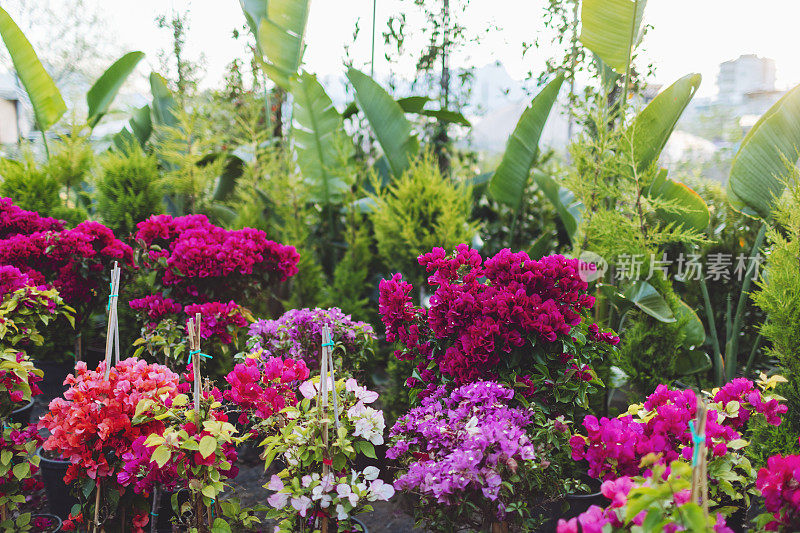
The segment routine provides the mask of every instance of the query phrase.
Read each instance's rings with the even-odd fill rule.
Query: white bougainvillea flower
[[[319,393],[321,389],[321,380],[318,378],[305,381],[299,388],[300,393],[302,394],[304,398],[311,399],[315,398]],[[328,386],[328,390],[333,389],[333,382],[329,376],[327,379]]]
[[[290,494],[284,493],[273,493],[267,500],[268,504],[273,507],[277,509],[281,509],[286,506]]]
[[[369,492],[367,498],[369,501],[384,500],[389,500],[395,493],[394,487],[390,484],[388,484],[379,479],[375,479],[371,484],[369,488]]]
[[[337,504],[336,509],[337,515],[337,519],[340,520],[346,520],[349,516],[348,512],[345,509],[341,504]]]
[[[305,517],[308,509],[312,506],[312,500],[306,496],[302,496],[298,498],[292,498],[291,503],[292,507],[301,515],[299,516]]]
[[[371,391],[364,386],[360,386],[354,378],[349,378],[345,383],[346,390],[354,393],[357,399],[365,403],[371,403],[377,400],[379,396],[377,392]]]
[[[277,475],[273,474],[270,479],[270,481],[267,487],[270,490],[277,492],[281,491],[284,487],[281,478]]]
[[[380,473],[380,471],[377,467],[373,466],[369,466],[364,469],[363,474],[365,479],[371,481],[377,479]]]
[[[358,495],[352,492],[350,485],[342,483],[336,486],[336,492],[340,499],[347,499],[354,508],[357,503],[359,499]]]

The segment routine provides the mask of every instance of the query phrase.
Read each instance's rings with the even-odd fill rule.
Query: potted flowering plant
[[[537,454],[537,446],[528,433],[538,421],[532,409],[509,407],[508,402],[515,396],[512,389],[492,381],[482,381],[458,387],[450,393],[441,385],[418,406],[399,419],[390,431],[392,446],[387,452],[387,458],[398,460],[402,468],[394,486],[412,496],[415,517],[433,531],[446,531],[454,524],[485,531],[492,527],[501,530],[518,526],[527,531],[533,530],[541,523],[538,512],[531,503],[533,496],[546,492],[558,492],[558,471]]]
[[[156,293],[139,299],[130,300],[129,304],[139,317],[142,324],[141,335],[134,343],[135,348],[134,357],[140,357],[145,354],[177,371],[185,367],[188,353],[185,342],[187,317],[193,317],[199,312],[202,316],[201,337],[209,350],[215,353],[227,354],[237,349],[240,331],[252,321],[252,316],[248,310],[231,301],[227,303],[211,302],[184,306],[172,299]],[[214,373],[214,366],[208,370]],[[212,361],[212,365],[221,363]]]
[[[328,409],[317,402],[321,387],[321,380],[319,376],[303,383],[299,388],[303,398],[296,406],[288,406],[271,418],[266,430],[270,434],[261,442],[267,467],[279,456],[286,467],[271,478],[267,488],[274,492],[267,501],[272,508],[266,516],[278,520],[276,531],[284,533],[299,531],[333,531],[333,523],[341,532],[353,527],[355,514],[371,510],[371,502],[389,500],[394,494],[394,488],[379,478],[380,470],[372,465],[360,471],[352,468],[353,461],[361,454],[375,458],[374,446],[383,444],[384,421],[382,412],[369,406],[378,398],[378,394],[359,385],[355,379],[340,379],[334,383],[329,376],[324,377],[337,401]]]
[[[758,527],[771,531],[778,531],[782,533],[787,533],[800,530],[800,455],[775,455],[768,458],[766,467],[759,469],[756,482],[756,487],[763,498],[766,511],[757,517],[755,522]]]
[[[412,395],[432,393],[440,383],[466,384],[479,380],[492,380],[509,385],[517,391],[516,399],[524,404],[537,401],[555,415],[588,409],[588,396],[603,386],[593,366],[606,363],[613,357],[619,338],[584,319],[595,302],[581,274],[582,264],[577,260],[555,255],[534,261],[524,252],[513,253],[506,248],[485,261],[478,252],[462,244],[450,256],[440,247],[418,258],[430,274],[428,281],[433,288],[428,308],[414,306],[411,297],[413,287],[398,274],[380,283],[379,307],[388,342],[399,341],[402,347],[394,353],[398,359],[414,362],[415,366],[407,385],[413,388]]]
[[[123,360],[109,371],[109,376],[105,378],[105,363],[101,363],[96,370],[89,370],[84,362],[77,362],[75,374],[67,377],[68,389],[62,398],[56,398],[50,404],[50,411],[42,417],[38,427],[48,429],[51,435],[43,443],[43,451],[52,453],[51,459],[62,459],[70,461],[62,482],[72,484],[79,499],[82,517],[118,531],[133,524],[132,531],[139,531],[148,521],[147,502],[139,494],[125,489],[133,480],[117,475],[125,469],[123,458],[131,451],[139,438],[163,433],[165,426],[163,422],[153,419],[143,423],[133,423],[134,419],[147,414],[138,407],[143,400],[167,402],[178,395],[179,376],[164,366],[131,358]]]
[[[31,531],[31,512],[20,512],[20,506],[26,502],[25,494],[41,488],[41,483],[34,477],[37,473],[39,461],[35,451],[42,441],[34,426],[15,424],[4,424],[0,441],[0,527],[5,531]]]
[[[198,413],[187,395],[180,394],[166,402],[161,402],[151,399],[142,400],[137,410],[144,414],[136,418],[136,423],[150,423],[154,421],[162,421],[167,425],[163,433],[152,433],[143,442],[138,464],[146,467],[140,471],[151,477],[150,473],[154,467],[161,472],[168,471],[177,482],[172,488],[179,487],[188,490],[188,498],[181,500],[178,493],[172,494],[172,504],[176,517],[176,522],[190,531],[201,533],[230,529],[227,519],[233,518],[245,526],[253,526],[261,521],[248,510],[242,510],[237,506],[224,505],[217,499],[226,487],[225,480],[235,478],[238,473],[238,467],[234,466],[237,458],[235,446],[247,439],[250,435],[236,436],[237,431],[221,408],[221,392],[215,388],[211,389],[206,385],[203,390]]]
[[[238,411],[236,421],[242,428],[253,428],[258,432],[262,425],[268,424],[271,417],[288,406],[297,405],[297,399],[294,391],[300,382],[309,378],[309,372],[303,360],[285,359],[278,357],[263,358],[261,351],[249,354],[243,363],[236,364],[234,368],[225,378],[230,387],[223,392],[224,399],[236,406]]]
[[[92,317],[105,311],[110,278],[108,273],[114,260],[127,267],[133,267],[133,251],[129,246],[116,238],[110,229],[95,221],[84,221],[72,229],[64,229],[60,224],[40,223],[38,230],[28,233],[13,233],[0,240],[0,264],[12,265],[29,276],[38,285],[47,284],[57,290],[65,303],[75,310],[76,337],[63,321],[54,321],[47,329],[48,342],[31,354],[44,368],[46,374],[54,373],[59,384],[72,368],[75,358],[80,359],[85,345],[80,340],[92,327]]]
[[[686,531],[710,533],[734,533],[722,514],[706,515],[697,502],[691,501],[692,467],[683,460],[674,460],[668,465],[654,453],[643,457],[642,467],[650,470],[652,474],[646,477],[638,476],[631,477],[625,476],[603,482],[601,488],[602,494],[612,502],[605,508],[593,504],[586,512],[567,520],[559,519],[556,533],[573,533],[659,531]]]
[[[250,325],[247,346],[251,351],[262,350],[264,357],[276,356],[304,361],[309,368],[318,368],[323,326],[328,326],[331,331],[333,356],[338,361],[337,368],[346,368],[356,376],[374,353],[374,343],[376,338],[372,326],[366,322],[356,321],[337,308],[323,309],[319,308],[309,309],[291,309],[275,320],[258,320]]]
[[[12,411],[24,409],[31,406],[31,396],[41,392],[37,383],[41,381],[43,371],[35,368],[29,359],[26,352],[30,347],[42,345],[45,341],[41,329],[57,318],[64,317],[69,324],[74,324],[73,310],[64,304],[57,291],[51,287],[36,284],[30,276],[9,265],[0,266],[0,293],[2,297],[0,304],[0,377],[4,386],[0,390],[0,417],[6,418]],[[25,420],[23,415],[18,422],[27,424],[29,420]]]
[[[689,422],[696,418],[698,397],[694,390],[672,390],[660,384],[643,404],[632,405],[626,413],[616,418],[586,416],[582,423],[587,435],[574,435],[570,440],[573,460],[586,461],[589,476],[606,481],[618,479],[623,476],[648,476],[652,461],[643,464],[644,457],[652,455],[659,464],[669,464],[678,459],[688,460],[692,455],[692,439]],[[769,424],[778,425],[787,408],[772,391],[779,379],[763,377],[757,384],[744,378],[738,378],[708,394],[710,401],[705,431],[706,445],[711,452],[708,462],[709,496],[723,515],[742,514],[750,504],[749,490],[753,488],[755,471],[743,452],[748,443],[741,435],[752,416],[763,416]]]

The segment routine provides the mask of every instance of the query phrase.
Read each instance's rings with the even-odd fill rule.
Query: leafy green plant
[[[403,176],[384,189],[371,196],[375,204],[369,215],[373,225],[378,252],[383,263],[392,271],[400,270],[407,279],[416,281],[417,287],[424,272],[417,262],[417,257],[436,247],[452,249],[458,244],[471,242],[477,230],[476,222],[470,220],[471,208],[470,192],[467,187],[453,183],[441,176],[437,165],[431,156],[427,155],[414,163]]]
[[[11,198],[15,204],[24,209],[38,212],[41,216],[52,216],[57,207],[61,206],[62,202],[59,196],[59,183],[50,173],[46,167],[38,165],[31,152],[24,152],[22,160],[18,161],[6,159],[0,159],[0,175],[4,179],[0,185],[0,195]]]
[[[96,186],[97,207],[103,218],[103,222],[118,235],[127,235],[136,231],[136,224],[152,215],[162,212],[161,192],[159,185],[159,171],[157,158],[153,155],[146,155],[137,142],[132,142],[124,152],[109,151],[102,159]]]

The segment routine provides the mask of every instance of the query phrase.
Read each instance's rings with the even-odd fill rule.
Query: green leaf
[[[211,533],[231,533],[231,528],[227,521],[222,518],[216,518],[212,526]]]
[[[345,133],[343,127],[343,122],[332,101],[314,75],[304,72],[299,76],[291,78],[291,92],[294,98],[292,139],[297,155],[297,161],[306,182],[309,186],[313,201],[328,205],[341,202],[353,184],[354,176],[341,164],[353,154],[352,143]]]
[[[47,131],[63,116],[67,108],[61,94],[50,76],[44,68],[26,37],[6,11],[0,6],[0,34],[10,54],[14,68],[31,101],[37,125],[41,131]]]
[[[30,474],[30,464],[26,461],[16,464],[13,468],[13,473],[16,478],[20,480],[27,478]]]
[[[677,358],[676,365],[676,372],[680,375],[691,375],[706,371],[712,368],[712,362],[708,354],[701,350],[695,349],[689,351]]]
[[[243,175],[245,165],[243,160],[234,154],[227,154],[225,157],[225,162],[220,175],[217,180],[217,184],[212,199],[217,202],[226,200],[235,190],[238,179]]]
[[[159,445],[153,452],[151,458],[151,462],[155,462],[161,468],[169,461],[171,454],[170,450],[164,445]]]
[[[358,440],[353,443],[355,448],[357,449],[358,453],[362,454],[368,458],[377,459],[376,454],[374,447],[371,442],[366,441],[362,440]]]
[[[582,205],[570,190],[560,186],[552,177],[538,170],[533,170],[533,176],[534,180],[555,209],[569,237],[572,238],[577,230],[581,214]]]
[[[216,451],[218,443],[216,439],[210,435],[206,435],[201,438],[199,445],[199,452],[203,458],[207,458]]]
[[[446,109],[432,110],[426,110],[424,109],[416,113],[425,116],[434,118],[441,122],[457,124],[467,127],[471,126],[470,122],[462,113]]]
[[[640,39],[643,15],[647,0],[583,0],[581,11],[581,30],[580,41],[606,64],[622,75],[627,70],[628,62],[633,49]]]
[[[173,127],[177,124],[176,112],[177,104],[173,95],[167,86],[165,78],[154,72],[150,76],[151,93],[153,98],[152,105],[152,111],[153,119],[156,124]]]
[[[728,193],[733,199],[751,208],[762,217],[768,217],[772,209],[773,199],[782,193],[785,180],[800,156],[800,84],[792,89],[779,100],[762,116],[745,137],[732,163],[731,173],[728,182]]]
[[[676,319],[667,302],[657,291],[654,287],[645,281],[636,281],[629,289],[625,291],[624,296],[638,308],[643,312],[662,322],[668,323],[675,322]]]
[[[563,73],[559,75],[549,83],[542,90],[533,100],[530,105],[522,114],[513,132],[508,140],[506,148],[500,163],[489,183],[488,190],[492,197],[501,202],[518,209],[521,204],[530,174],[531,168],[538,154],[538,145],[541,134],[551,110],[555,102],[564,79]]]
[[[370,77],[354,68],[350,68],[346,75],[354,88],[358,105],[364,113],[384,153],[393,176],[398,179],[409,166],[411,158],[415,157],[419,151],[419,145],[416,137],[412,135],[411,123],[406,118],[402,108],[381,86]]]
[[[257,43],[264,57],[261,61],[261,67],[270,79],[284,90],[290,90],[290,78],[296,74],[301,63],[305,47],[303,42],[308,18],[310,0],[270,0],[267,4],[267,17],[261,19],[258,26]]]
[[[142,51],[136,51],[127,53],[110,66],[98,79],[88,91],[86,97],[88,112],[87,124],[93,129],[107,111],[125,81],[145,55]]]
[[[661,220],[667,223],[675,223],[699,231],[705,230],[710,222],[710,212],[707,204],[696,192],[684,184],[667,178],[666,169],[661,169],[651,184],[647,192],[648,196],[670,201],[679,208],[675,210],[657,209],[656,214]]]
[[[240,0],[240,4],[249,28],[255,38],[257,36],[261,20],[267,17],[267,8],[268,0]]]
[[[706,332],[702,321],[694,310],[690,307],[685,302],[681,301],[679,306],[676,310],[675,314],[677,319],[681,319],[688,315],[689,319],[683,329],[686,336],[684,342],[684,346],[689,347],[702,345],[706,339]]]
[[[113,136],[114,147],[126,154],[137,142],[143,149],[152,134],[152,125],[151,110],[149,104],[140,108],[134,109],[128,123],[128,127],[125,128]]]
[[[201,489],[201,493],[205,496],[212,499],[216,498],[217,492],[213,485],[206,485]]]
[[[642,172],[648,169],[658,158],[673,131],[678,120],[696,92],[702,79],[701,74],[690,74],[683,77],[658,94],[635,118],[628,131],[632,138],[633,150],[633,157],[636,162],[638,171]]]

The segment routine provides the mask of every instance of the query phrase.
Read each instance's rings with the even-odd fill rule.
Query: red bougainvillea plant
[[[42,417],[38,427],[47,429],[50,433],[43,446],[46,450],[71,462],[64,479],[67,483],[75,482],[84,517],[95,517],[96,490],[100,492],[99,521],[106,525],[107,530],[116,530],[114,524],[134,524],[133,531],[140,532],[148,520],[148,504],[137,492],[134,478],[120,474],[125,472],[127,458],[136,453],[143,438],[164,433],[165,424],[153,418],[146,423],[134,424],[134,419],[155,403],[168,403],[178,395],[179,376],[163,366],[131,358],[122,361],[110,370],[108,379],[104,379],[105,363],[101,363],[97,370],[89,370],[84,362],[77,362],[75,374],[68,377],[66,382],[69,387],[62,398],[56,398],[50,404],[50,411]]]

